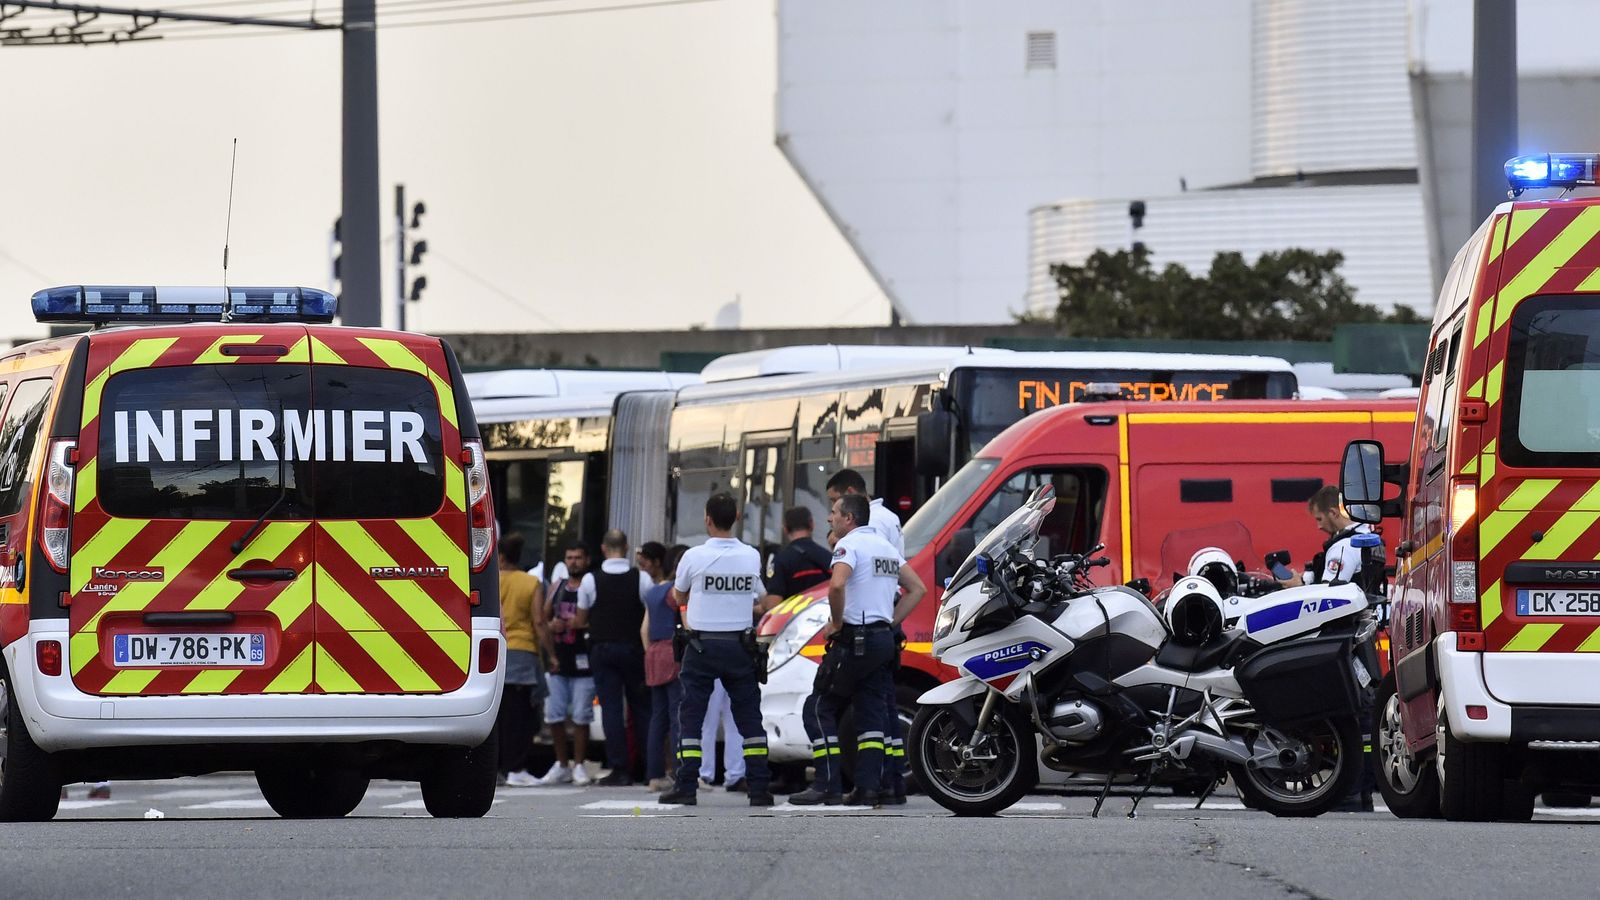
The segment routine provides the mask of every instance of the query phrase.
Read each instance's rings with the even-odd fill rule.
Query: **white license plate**
[[[1517,612],[1519,616],[1567,616],[1600,617],[1600,590],[1548,589],[1517,589]]]
[[[247,667],[265,665],[265,633],[251,633],[159,634],[116,634],[113,639],[113,664],[118,667],[190,666]]]

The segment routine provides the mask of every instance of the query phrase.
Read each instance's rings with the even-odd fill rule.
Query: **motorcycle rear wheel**
[[[1266,769],[1234,764],[1228,766],[1230,776],[1247,806],[1269,812],[1278,817],[1314,817],[1326,812],[1345,798],[1357,779],[1362,761],[1362,747],[1359,728],[1353,715],[1307,722],[1288,728],[1275,729],[1287,737],[1303,742],[1310,752],[1307,761],[1297,770]]]
[[[1038,779],[1037,745],[1032,731],[1004,708],[993,716],[986,731],[994,760],[962,760],[959,749],[972,737],[949,706],[923,706],[914,718],[907,740],[912,771],[922,789],[937,803],[959,816],[990,816],[1010,807],[1036,786]]]

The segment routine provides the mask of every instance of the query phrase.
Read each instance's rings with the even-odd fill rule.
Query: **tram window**
[[[706,501],[714,494],[720,492],[736,493],[730,485],[735,473],[731,469],[686,470],[677,478],[675,507],[676,513],[673,532],[675,541],[693,546],[702,542],[708,538],[704,523]]]
[[[826,483],[840,468],[839,460],[830,458],[823,460],[803,460],[795,465],[793,503],[797,506],[803,506],[811,511],[816,528],[819,533],[825,533],[829,507],[826,491]]]

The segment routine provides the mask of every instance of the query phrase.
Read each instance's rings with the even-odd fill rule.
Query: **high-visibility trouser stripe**
[[[702,750],[685,748],[679,750],[678,757],[680,760],[689,759],[699,759],[703,758]]]
[[[749,757],[752,756],[768,756],[768,748],[765,746],[747,746],[743,748],[743,756]]]
[[[813,750],[813,758],[823,758],[829,756],[834,756],[841,755],[841,748],[837,746]]]

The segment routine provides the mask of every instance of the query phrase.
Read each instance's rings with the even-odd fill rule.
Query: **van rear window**
[[[1537,467],[1600,465],[1600,305],[1594,298],[1568,297],[1536,297],[1523,301],[1513,312],[1505,373],[1502,454],[1508,465]]]
[[[427,380],[411,372],[340,366],[226,364],[137,369],[112,377],[102,395],[98,455],[100,505],[112,516],[137,518],[255,519],[270,509],[272,519],[335,518],[407,518],[431,515],[441,506],[444,487],[441,428],[436,394]]]

